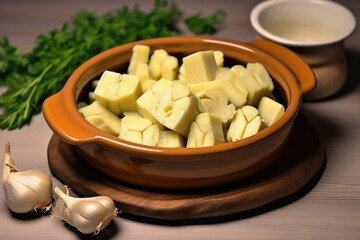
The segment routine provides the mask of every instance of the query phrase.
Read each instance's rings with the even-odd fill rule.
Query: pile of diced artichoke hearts
[[[183,57],[181,62],[174,56],[162,49],[156,49],[151,53],[150,46],[140,45],[134,45],[127,73],[121,73],[105,70],[99,80],[92,81],[93,90],[89,94],[89,103],[79,103],[79,110],[86,120],[101,130],[124,140],[146,145],[164,147],[202,147],[237,141],[251,136],[276,122],[284,113],[284,106],[277,102],[273,96],[274,84],[269,74],[261,63],[248,63],[245,67],[241,64],[228,67],[224,67],[224,55],[221,51],[215,50],[199,51]]]

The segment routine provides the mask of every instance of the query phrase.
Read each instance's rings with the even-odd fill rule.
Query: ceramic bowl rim
[[[303,47],[312,46],[320,46],[327,45],[342,41],[348,37],[352,34],[356,27],[356,20],[354,15],[349,9],[342,5],[336,2],[325,0],[268,0],[260,3],[255,6],[252,10],[250,14],[250,20],[251,24],[257,33],[261,36],[277,43],[289,46]],[[274,34],[265,29],[260,22],[260,17],[262,13],[272,7],[275,7],[279,5],[284,4],[298,3],[299,1],[303,4],[313,4],[322,5],[322,7],[330,7],[342,13],[347,16],[348,23],[347,30],[337,37],[332,39],[315,41],[311,42],[298,41],[282,37]]]

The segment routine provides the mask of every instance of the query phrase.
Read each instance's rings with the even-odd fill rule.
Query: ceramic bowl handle
[[[71,144],[78,144],[94,140],[94,136],[90,134],[92,132],[87,129],[92,126],[84,124],[84,120],[80,113],[77,115],[71,114],[69,108],[74,107],[72,103],[67,101],[65,97],[62,97],[62,91],[61,91],[47,98],[44,102],[42,107],[43,115],[46,121],[52,130],[59,135],[61,135],[60,137],[66,141]]]
[[[303,95],[309,92],[315,88],[317,83],[316,78],[312,70],[308,64],[299,56],[287,48],[275,43],[261,39],[257,39],[249,43],[253,46],[266,52],[276,58],[289,68],[297,77],[299,86],[301,91]]]

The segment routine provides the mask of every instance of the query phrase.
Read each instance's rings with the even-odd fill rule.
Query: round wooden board
[[[286,150],[273,164],[257,174],[244,180],[227,185],[209,189],[173,192],[158,190],[144,189],[128,185],[111,179],[98,172],[79,156],[73,148],[54,134],[48,145],[48,161],[50,169],[53,175],[81,196],[105,195],[113,199],[118,209],[132,216],[138,216],[161,220],[178,220],[211,218],[247,212],[266,206],[286,204],[295,200],[310,190],[309,185],[313,186],[319,178],[325,165],[325,151],[317,134],[301,114],[296,119],[293,132]]]

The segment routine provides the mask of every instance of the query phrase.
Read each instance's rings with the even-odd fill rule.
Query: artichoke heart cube
[[[262,124],[262,120],[260,116],[258,115],[249,122],[247,124],[243,134],[242,139],[244,139],[253,135],[254,135],[261,130]]]
[[[121,139],[133,142],[152,146],[156,146],[159,142],[160,130],[158,125],[155,125],[149,120],[133,114],[127,114],[122,120],[121,129],[119,137]]]
[[[260,101],[258,108],[259,114],[263,120],[266,125],[266,126],[270,126],[273,124],[284,115],[285,109],[283,105],[270,98],[266,97],[263,97]]]
[[[135,74],[132,74],[138,76],[140,80],[141,84],[143,84],[146,80],[151,79],[150,77],[149,68],[148,64],[143,62],[139,62],[137,66],[137,68]]]
[[[161,95],[167,88],[173,84],[173,81],[166,79],[161,79],[157,81],[145,92],[136,100],[137,108],[138,112],[144,117],[149,119],[153,122],[157,122],[155,118],[151,115],[150,110],[150,108],[153,102],[156,99],[156,95]]]
[[[230,142],[237,141],[251,136],[255,134],[262,129],[263,126],[261,116],[260,118],[258,110],[254,107],[249,105],[246,105],[240,109],[238,109],[231,123],[227,133],[227,140]]]
[[[214,54],[215,61],[217,65],[219,68],[224,66],[224,54],[223,52],[219,50],[216,50],[213,52]]]
[[[237,76],[237,80],[241,82],[245,87],[248,93],[247,98],[246,104],[254,106],[256,106],[259,100],[259,96],[260,96],[262,91],[261,87],[257,81],[254,78],[246,69],[246,68],[240,65],[236,65],[231,68],[231,69]]]
[[[223,129],[221,120],[218,118],[213,116],[208,113],[202,113],[197,116],[196,120],[191,125],[191,127],[187,142],[187,148],[212,146],[223,143],[225,142],[224,137]]]
[[[161,78],[162,74],[162,69],[163,63],[168,56],[169,56],[167,52],[163,49],[156,49],[153,53],[150,58],[149,65],[150,74],[152,78],[152,79],[157,80]]]
[[[186,82],[190,83],[207,81],[211,81],[215,79],[216,74],[218,67],[216,63],[216,62],[213,51],[199,51],[197,52],[189,55],[183,58],[183,62],[184,66]]]
[[[205,91],[210,88],[221,88],[223,83],[220,81],[206,81],[208,82],[203,82],[191,83],[187,84],[190,89],[193,93],[194,94],[198,96],[198,95],[203,93]]]
[[[236,113],[229,127],[227,134],[227,140],[230,142],[241,140],[247,124],[247,121],[243,112],[240,108]]]
[[[198,111],[196,98],[190,91],[188,87],[184,84],[179,82],[175,82],[170,86],[161,94],[156,94],[153,102],[151,103],[150,110],[151,115],[160,123],[166,127],[186,137],[188,134],[191,124],[195,119],[199,113]]]
[[[182,136],[178,133],[174,131],[170,130],[164,130],[160,132],[160,137],[159,142],[157,146],[162,147],[170,147],[174,148],[179,147],[184,147],[184,140]]]
[[[226,93],[231,103],[232,103],[238,108],[240,108],[246,104],[248,92],[244,84],[240,81],[239,81],[238,77],[234,72],[229,69],[227,70],[219,71],[217,74],[215,81],[220,81],[222,87]]]
[[[235,106],[233,103],[228,104],[228,99],[225,91],[220,87],[214,87],[212,88],[208,88],[198,94],[199,99],[198,102],[200,112],[208,112],[212,115],[216,117],[220,118],[224,126],[226,126],[228,122],[232,119],[236,111]],[[218,81],[211,81],[214,82],[220,82]]]
[[[132,54],[129,65],[128,70],[128,74],[135,74],[137,70],[139,62],[140,63],[148,63],[149,61],[150,51],[150,47],[145,45],[135,45],[132,50]]]
[[[84,106],[78,109],[78,111],[82,114],[86,121],[90,123],[94,126],[103,131],[113,135],[118,135],[120,131],[121,125],[121,119],[118,117],[113,113],[96,101],[95,101],[89,105]]]
[[[164,61],[162,65],[162,73],[161,78],[170,79],[168,80],[173,80],[177,79],[179,69],[179,65],[178,60],[176,57],[172,56],[168,56]]]
[[[137,98],[141,95],[141,84],[138,76],[118,73],[112,71],[106,70],[102,75],[98,83],[94,92],[95,97],[96,101],[100,102],[104,106],[117,115],[119,115],[124,112],[131,111],[136,111],[137,107],[136,102]]]
[[[254,77],[260,82],[262,82],[265,87],[265,93],[268,97],[271,94],[274,89],[274,85],[272,80],[269,74],[265,68],[261,63],[248,63],[246,69],[247,67],[247,70],[251,71]]]
[[[259,115],[258,109],[250,105],[245,105],[245,106],[241,108],[241,110],[243,113],[247,121],[248,122],[249,122],[258,115]]]

